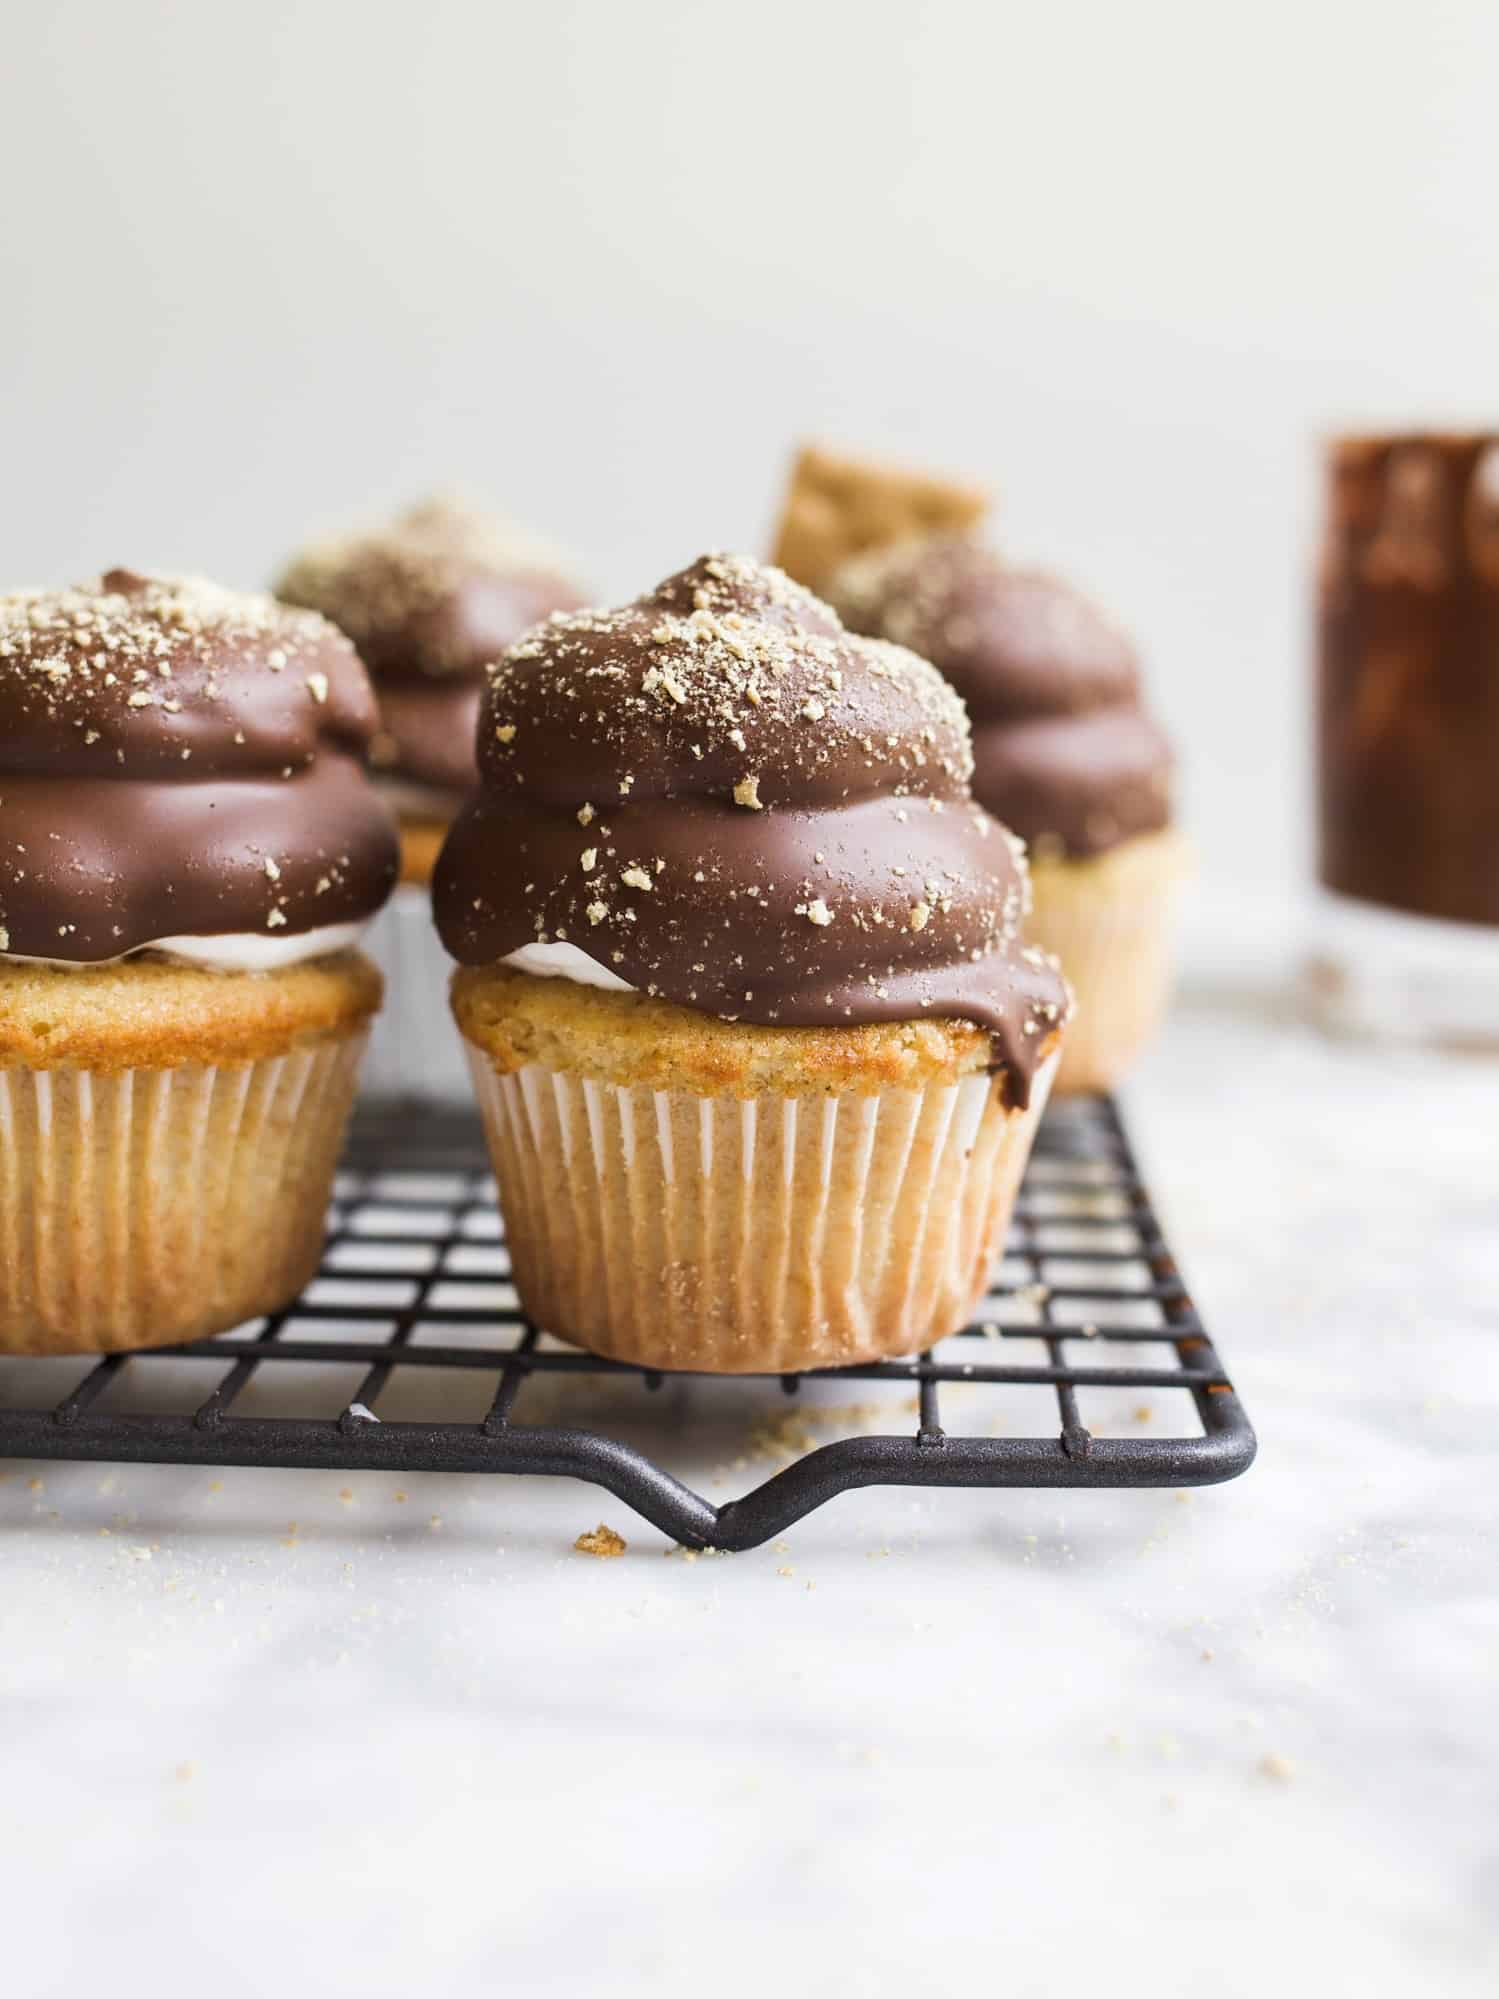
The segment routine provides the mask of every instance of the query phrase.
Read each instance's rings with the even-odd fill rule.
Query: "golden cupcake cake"
[[[275,585],[281,600],[325,614],[353,641],[374,683],[382,717],[370,759],[380,789],[400,818],[402,885],[371,945],[391,986],[367,1070],[368,1085],[384,1094],[467,1095],[467,1079],[450,1035],[431,1040],[433,999],[446,985],[447,968],[432,939],[427,887],[446,830],[477,780],[474,743],[485,669],[528,629],[555,610],[577,608],[583,600],[558,555],[465,497],[437,497],[415,506],[388,524],[313,543],[293,559]]]
[[[1173,751],[1144,703],[1137,655],[1124,631],[1076,590],[1049,574],[1012,566],[975,539],[960,536],[903,542],[856,558],[837,571],[828,596],[851,629],[909,647],[934,663],[962,697],[973,721],[974,796],[1028,842],[1034,903],[1026,934],[1060,959],[1078,1001],[1058,1079],[1059,1091],[1110,1089],[1124,1074],[1161,1019],[1168,998],[1172,910],[1185,865],[1185,845],[1172,826]]]
[[[363,770],[377,715],[366,675],[349,643],[321,618],[209,585],[115,571],[75,590],[14,592],[0,604],[0,1350],[97,1352],[209,1336],[287,1301],[314,1271],[337,1152],[381,978],[354,946],[394,885],[396,829]]]
[[[478,731],[481,786],[454,822],[433,881],[441,938],[460,965],[452,990],[499,1178],[518,1290],[543,1328],[603,1353],[649,1366],[743,1372],[835,1365],[924,1347],[962,1324],[986,1286],[1056,1061],[1068,1004],[1065,983],[1044,953],[1022,941],[1028,878],[1018,842],[972,801],[970,731],[960,702],[932,666],[901,647],[851,636],[830,609],[775,568],[713,554],[621,608],[554,617],[489,670]]]

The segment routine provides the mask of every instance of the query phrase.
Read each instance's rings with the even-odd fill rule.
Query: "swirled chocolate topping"
[[[465,501],[439,497],[416,506],[386,527],[314,545],[292,561],[275,588],[282,601],[323,612],[352,639],[377,685],[382,720],[372,759],[378,768],[419,784],[463,793],[475,782],[473,743],[483,669],[552,610],[578,608],[584,601],[551,551]]]
[[[1053,848],[1077,857],[1098,854],[1138,834],[1159,830],[1169,821],[1172,754],[1163,733],[1143,708],[1137,660],[1129,640],[1104,614],[1064,583],[1043,573],[1011,568],[976,540],[954,538],[902,544],[857,559],[838,573],[829,595],[850,628],[905,645],[935,663],[969,706],[974,732],[974,795],[1039,849]]]
[[[169,937],[257,933],[281,937],[367,919],[385,902],[395,875],[395,828],[362,769],[377,717],[366,675],[350,644],[321,618],[200,582],[148,578],[118,569],[76,590],[19,592],[0,598],[0,951],[80,963],[110,960]]]
[[[1329,450],[1330,493],[1320,606],[1320,872],[1323,883],[1341,894],[1414,913],[1472,924],[1499,925],[1499,434],[1414,434],[1337,439]]]
[[[780,573],[741,557],[710,555],[619,610],[556,615],[490,669],[479,728],[481,787],[455,821],[433,879],[438,927],[449,950],[465,964],[490,964],[535,943],[569,942],[637,989],[726,1018],[790,1026],[938,1016],[968,1018],[988,1029],[1020,1101],[1067,997],[1054,964],[1018,942],[1029,883],[1019,842],[971,801],[969,732],[961,704],[931,665],[898,647],[849,635],[831,610]]]

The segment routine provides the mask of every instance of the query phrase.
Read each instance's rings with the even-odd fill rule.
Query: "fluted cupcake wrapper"
[[[1056,1085],[1059,1095],[1109,1090],[1123,1077],[1162,1022],[1170,998],[1175,907],[1180,885],[1188,869],[1186,849],[1179,836],[1169,833],[1142,836],[1101,857],[1082,861],[1037,861],[1032,870],[1033,906],[1025,928],[1028,941],[1057,956],[1076,997]]]
[[[447,992],[454,968],[435,931],[429,890],[409,884],[398,887],[360,946],[378,964],[386,980],[385,1003],[374,1023],[360,1087],[362,1095],[388,1098],[406,1096],[433,1102],[468,1105],[471,1101],[471,1086],[459,1036],[452,1024]]]
[[[967,1322],[999,1252],[1056,1061],[1042,1068],[1025,1111],[1006,1108],[996,1079],[980,1074],[949,1085],[863,1096],[737,1099],[614,1086],[533,1066],[500,1076],[477,1048],[469,1059],[500,1187],[516,1286],[530,1316],[545,1330],[609,1356],[649,1366],[731,1373],[804,1369],[917,1351]]]
[[[367,1030],[250,1063],[102,1073],[83,1070],[0,1069],[0,1351],[92,1352],[173,1343],[214,1334],[287,1302],[314,1274],[325,1231],[325,1213]]]

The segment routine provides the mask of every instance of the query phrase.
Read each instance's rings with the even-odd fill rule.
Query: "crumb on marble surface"
[[[628,1545],[624,1538],[604,1523],[600,1523],[596,1528],[579,1534],[573,1544],[575,1551],[601,1558],[613,1558],[623,1555]]]

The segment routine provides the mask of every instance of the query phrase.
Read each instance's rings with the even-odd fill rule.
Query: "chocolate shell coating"
[[[411,509],[386,527],[314,545],[293,560],[275,587],[282,601],[322,612],[352,639],[378,687],[382,724],[374,755],[376,767],[415,783],[464,793],[474,784],[474,724],[484,669],[531,627],[554,610],[578,608],[584,600],[551,553],[468,502],[436,498]]]
[[[850,628],[905,645],[936,664],[966,702],[974,724],[975,796],[1029,842],[1077,856],[1095,855],[1136,835],[1161,829],[1169,822],[1172,752],[1160,728],[1144,709],[1135,651],[1119,628],[1069,586],[1043,573],[1011,568],[982,544],[964,538],[902,544],[856,560],[838,574],[830,596]]]
[[[1022,1102],[1043,1047],[1066,1008],[1065,986],[1051,963],[1018,942],[1029,890],[1024,858],[1012,836],[971,801],[969,732],[961,705],[931,665],[898,647],[851,636],[828,608],[779,572],[737,556],[706,556],[641,599],[615,610],[555,616],[490,670],[478,729],[481,787],[455,821],[433,879],[438,927],[449,950],[464,964],[493,963],[532,943],[569,942],[638,989],[722,1017],[783,1026],[931,1017],[967,1018],[986,1028]]]
[[[396,861],[394,825],[362,769],[377,717],[366,674],[349,643],[321,618],[200,582],[150,578],[119,569],[76,590],[19,592],[0,598],[0,950],[82,964],[110,960],[169,936],[290,935],[372,917],[391,891]]]
[[[476,782],[475,741],[483,689],[482,678],[475,680],[410,680],[383,683],[379,689],[380,729],[372,749],[371,764],[376,773],[449,795],[453,811]]]

